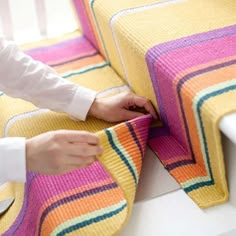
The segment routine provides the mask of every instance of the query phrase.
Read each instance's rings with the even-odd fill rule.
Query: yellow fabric
[[[236,5],[233,0],[212,0],[208,1],[202,0],[180,1],[168,1],[164,3],[163,1],[150,0],[146,1],[142,0],[137,1],[123,0],[116,2],[105,0],[96,0],[94,4],[95,12],[100,12],[97,15],[97,20],[112,65],[124,79],[125,75],[124,71],[122,68],[121,61],[125,66],[127,71],[128,81],[134,91],[139,94],[148,97],[157,107],[157,105],[145,59],[146,52],[152,47],[158,44],[191,35],[235,24],[236,20]],[[111,31],[114,31],[117,37],[119,48],[115,45],[115,38]],[[119,60],[119,50],[123,59]],[[210,25],[203,22],[212,22]],[[113,28],[111,23],[113,18]],[[127,8],[131,10],[126,12]],[[214,19],[213,23],[211,19]]]
[[[0,190],[0,201],[5,200],[9,198],[14,197],[15,198],[14,203],[8,210],[6,215],[3,217],[0,216],[0,219],[1,225],[4,225],[4,229],[2,226],[0,229],[0,234],[1,234],[12,225],[21,209],[23,203],[24,193],[24,184],[20,183],[17,184],[7,183],[5,187],[4,185],[4,188]]]
[[[31,137],[40,133],[45,132],[50,130],[65,129],[76,129],[78,130],[83,129],[95,132],[107,127],[111,126],[111,124],[100,120],[96,120],[92,118],[89,118],[86,123],[72,120],[65,114],[61,114],[50,111],[47,111],[42,114],[38,114],[38,109],[30,103],[17,99],[11,98],[5,95],[0,99],[0,105],[2,113],[0,126],[1,136],[14,136],[19,133],[23,136],[27,137]],[[110,88],[117,87],[125,84],[123,83],[110,67],[106,67],[95,71],[91,71],[81,75],[74,76],[71,81],[98,91],[104,91]],[[118,92],[115,90],[111,90],[110,95]],[[32,119],[39,122],[33,123],[29,121]]]
[[[102,232],[106,235],[110,235],[111,230],[115,232],[122,229],[121,225],[123,226],[127,221],[130,215],[135,195],[137,185],[135,184],[132,176],[122,160],[116,152],[110,148],[110,144],[108,138],[103,129],[114,125],[114,123],[109,123],[89,117],[86,122],[71,120],[66,114],[40,109],[28,102],[2,95],[0,99],[0,105],[2,114],[0,125],[0,133],[2,137],[7,136],[23,136],[27,138],[52,130],[62,129],[85,130],[93,132],[98,132],[101,142],[104,147],[104,153],[99,159],[123,191],[125,195],[125,201],[127,201],[127,208],[116,216],[108,219],[103,224],[97,223],[78,231],[84,235],[92,235],[87,232]],[[96,90],[99,96],[109,96],[124,90],[129,90],[126,85],[113,70],[110,66],[105,67],[77,75],[72,76],[69,80],[75,83]],[[14,222],[19,212],[23,205],[23,200],[25,191],[23,184],[8,183],[1,191],[0,200],[4,200],[8,197],[15,197],[16,199],[13,205],[1,219],[1,232],[5,232]],[[137,171],[138,178],[141,170],[141,154],[136,143],[127,137],[128,129],[125,124],[119,126],[121,130],[117,137],[117,141],[121,143],[121,152],[124,152],[128,161],[134,161]],[[53,42],[63,42],[62,38],[58,38],[54,40],[47,40],[36,44],[42,46],[53,45]],[[136,131],[142,138],[142,132],[147,133],[148,127],[147,122],[144,126],[138,127]],[[33,48],[35,44],[23,47],[25,49]],[[141,142],[142,147],[145,147],[146,139]],[[66,36],[66,39],[75,37],[74,35]],[[69,235],[76,235],[76,233],[72,233]],[[110,130],[115,130],[115,127]]]
[[[22,230],[30,235],[34,232],[41,235],[57,235],[61,232],[66,230],[71,235],[76,235],[80,234],[89,236],[98,234],[106,236],[115,235],[120,231],[129,219],[132,208],[138,181],[140,175],[142,163],[142,154],[144,153],[150,119],[150,114],[128,122],[122,123],[97,133],[104,150],[103,154],[98,157],[98,161],[93,164],[89,167],[74,171],[60,176],[28,175],[28,180],[25,186],[25,192],[23,185],[14,184],[10,184],[2,191],[0,200],[11,196],[16,198],[15,202],[6,213],[0,216],[0,233],[8,232],[10,226],[10,231],[17,235],[21,235]],[[97,167],[102,164],[110,176],[105,178],[106,174],[100,172],[105,172],[104,168]],[[76,178],[80,185],[68,183],[69,187],[65,183],[71,181],[75,181]],[[27,216],[32,218],[33,223],[29,225]],[[105,206],[97,210],[96,204]],[[44,219],[45,209],[49,211]],[[82,221],[85,224],[76,228]],[[32,197],[35,197],[36,202],[32,202]],[[23,198],[24,193],[24,207],[22,204]],[[46,192],[49,192],[49,199],[47,196]],[[132,133],[128,127],[132,127]],[[135,173],[135,179],[133,174],[133,170]],[[84,196],[78,198],[78,195]]]

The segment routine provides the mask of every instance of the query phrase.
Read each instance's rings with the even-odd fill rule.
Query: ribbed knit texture
[[[162,124],[150,130],[149,144],[166,168],[181,185],[188,195],[201,207],[208,207],[225,202],[228,198],[228,193],[220,133],[218,126],[220,119],[225,115],[236,111],[236,25],[236,7],[235,0],[191,0],[187,1],[177,0],[158,1],[154,0],[121,0],[117,1],[103,0],[74,0],[83,28],[85,37],[66,37],[65,41],[57,41],[55,48],[51,45],[54,41],[49,41],[44,45],[40,43],[41,50],[31,50],[26,53],[52,66],[67,79],[99,91],[103,96],[129,89],[127,83],[137,93],[150,99],[156,107],[161,118]],[[17,200],[0,221],[4,226],[3,230],[29,230],[33,227],[33,235],[41,230],[43,236],[52,231],[56,234],[65,233],[71,230],[82,235],[111,235],[121,229],[130,212],[140,169],[141,162],[137,161],[145,148],[148,123],[149,118],[144,118],[121,124],[117,127],[107,129],[99,134],[105,147],[105,152],[101,159],[89,168],[89,173],[83,170],[45,182],[45,177],[29,174],[27,183],[24,190],[22,185],[9,185],[0,193],[0,198],[18,194]],[[0,130],[2,135],[11,136],[22,135],[30,137],[42,132],[61,128],[66,129],[84,129],[95,132],[109,127],[113,124],[90,119],[86,123],[71,121],[66,115],[38,109],[28,103],[2,95],[0,99],[1,115]],[[110,208],[104,205],[102,198],[92,200],[88,203],[79,205],[81,195],[86,191],[86,201],[93,190],[105,186],[102,177],[112,189],[101,191],[107,201],[113,201]],[[86,185],[76,185],[76,189],[62,189],[78,182],[67,180],[71,177],[88,181]],[[74,215],[74,206],[67,196],[75,196],[79,215]],[[145,127],[135,139],[133,135],[133,126]],[[94,171],[99,173],[93,178],[100,183],[91,186]],[[54,198],[43,198],[49,194],[54,194],[57,190],[59,194]],[[88,219],[95,219],[91,225]],[[142,140],[138,146],[136,140]],[[56,186],[61,180],[63,184]],[[71,191],[73,195],[65,195]],[[70,47],[75,42],[76,47]],[[129,150],[135,150],[131,155]],[[25,231],[19,231],[19,236]],[[66,221],[68,214],[71,218]],[[35,195],[28,195],[31,191]],[[21,224],[17,221],[21,217]],[[43,199],[47,199],[43,204]]]
[[[225,115],[236,111],[235,94],[236,72],[235,68],[236,50],[236,4],[234,0],[191,0],[187,1],[177,0],[158,1],[154,0],[123,0],[114,2],[109,0],[94,0],[90,1],[84,0],[83,3],[93,16],[92,21],[89,17],[90,26],[98,28],[96,32],[100,52],[105,55],[108,61],[112,66],[127,82],[136,93],[148,97],[158,109],[162,122],[162,128],[158,127],[152,129],[150,133],[149,144],[166,168],[181,185],[188,195],[201,207],[208,207],[225,202],[228,198],[228,192],[226,180],[222,147],[220,133],[218,127],[220,119]]]
[[[85,122],[71,120],[67,115],[36,108],[28,102],[2,95],[0,99],[0,104],[2,113],[1,120],[1,136],[20,136],[31,137],[43,132],[60,129],[87,130],[93,132],[99,131],[98,135],[104,152],[93,165],[61,176],[47,176],[27,173],[27,184],[7,184],[0,192],[0,200],[13,196],[16,200],[7,213],[0,217],[0,235],[63,235],[67,234],[78,235],[112,235],[118,233],[128,220],[132,207],[139,178],[142,164],[142,160],[145,150],[151,117],[149,115],[117,125],[90,118]],[[93,46],[78,32],[57,39],[36,43],[40,47],[34,48],[35,45],[30,45],[26,53],[39,60],[51,66],[66,79],[98,91],[98,96],[107,96],[129,89],[108,65]]]
[[[67,234],[76,235],[113,235],[117,233],[128,220],[132,207],[139,178],[142,164],[142,159],[146,145],[149,125],[151,117],[148,115],[128,122],[122,123],[99,132],[98,134],[101,144],[104,148],[104,152],[95,163],[88,167],[59,176],[51,176],[39,175],[32,173],[28,173],[24,193],[21,185],[9,184],[1,193],[1,199],[10,195],[15,197],[16,201],[6,214],[0,218],[0,235],[63,235]]]
[[[35,59],[43,62],[51,66],[66,79],[82,86],[88,87],[98,92],[98,96],[106,96],[129,90],[126,84],[122,81],[98,52],[79,32],[52,40],[48,40],[30,45],[31,50],[26,50],[25,46],[26,53]],[[71,129],[86,130],[96,132],[114,124],[92,118],[88,118],[87,122],[80,122],[72,120],[66,114],[53,112],[47,110],[39,109],[31,104],[20,99],[11,98],[3,94],[0,98],[1,115],[0,130],[0,136],[20,136],[31,137],[43,132],[60,129]],[[32,48],[38,46],[37,48]]]

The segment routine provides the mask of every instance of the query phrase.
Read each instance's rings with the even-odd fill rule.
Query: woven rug
[[[150,116],[148,116],[113,127],[114,124],[91,118],[84,122],[71,120],[66,114],[53,112],[45,109],[40,109],[27,102],[1,94],[0,98],[1,116],[0,128],[2,137],[7,136],[23,136],[28,138],[47,131],[61,129],[83,130],[98,132],[101,142],[105,149],[104,153],[95,164],[87,168],[57,177],[49,177],[28,172],[26,184],[9,184],[0,190],[0,201],[15,196],[15,201],[7,213],[0,217],[0,235],[63,235],[69,233],[73,235],[96,235],[109,235],[117,233],[127,221],[131,211],[142,163],[142,157],[146,146],[148,129],[150,121]],[[116,93],[129,90],[128,86],[120,79],[98,52],[78,31],[52,40],[41,41],[23,48],[26,52],[34,58],[50,65],[66,79],[98,91],[98,96],[109,96]]]
[[[51,66],[66,79],[83,86],[88,87],[98,92],[98,96],[109,96],[120,92],[129,90],[128,86],[122,81],[98,52],[79,32],[66,35],[62,37],[51,40],[42,41],[22,47],[27,53],[35,59],[39,60]],[[30,103],[1,94],[0,99],[1,114],[0,131],[1,136],[24,136],[28,138],[47,131],[61,129],[70,129],[87,130],[92,132],[96,132],[113,125],[113,124],[92,118],[88,118],[87,122],[82,122],[71,120],[66,114],[53,112],[45,109],[39,109]]]
[[[98,91],[99,96],[105,96],[129,89],[127,82],[135,92],[149,98],[159,111],[162,124],[150,131],[149,144],[169,171],[181,185],[188,195],[201,207],[207,207],[227,201],[228,196],[223,157],[218,124],[222,116],[235,111],[235,62],[236,48],[235,37],[236,7],[233,0],[192,0],[186,1],[176,0],[162,1],[150,0],[122,1],[96,0],[89,1],[75,0],[77,9],[79,11],[85,36],[77,32],[64,38],[40,42],[33,46],[26,52],[31,56],[52,66],[66,79]],[[131,160],[129,152],[121,146],[117,147],[120,135],[129,141],[136,151],[134,157],[139,160],[143,154],[150,117],[144,117],[140,119],[121,124],[115,128],[110,128],[113,124],[89,118],[87,122],[77,122],[69,119],[67,115],[36,108],[32,104],[0,94],[1,115],[0,130],[2,136],[23,136],[30,137],[46,131],[60,129],[81,129],[94,132],[101,131],[99,135],[107,148],[101,159],[89,168],[63,176],[50,178],[29,173],[26,186],[9,184],[1,191],[0,198],[17,195],[17,201],[0,220],[0,233],[7,231],[6,235],[11,235],[15,231],[17,236],[28,230],[33,234],[46,234],[50,232],[56,234],[72,233],[86,235],[109,235],[116,234],[127,220],[132,206],[135,189],[126,178],[131,178],[135,187],[140,169],[138,162],[133,161],[137,167],[134,171],[126,160]],[[119,199],[114,198],[112,207],[89,208],[74,212],[74,205],[69,199],[80,198],[94,188],[102,187],[112,183]],[[119,157],[126,172],[116,167],[116,163],[110,168],[110,153],[115,160]],[[89,182],[77,184],[79,176],[85,176]],[[102,184],[92,184],[94,179],[101,180]],[[34,203],[33,199],[37,199],[38,205],[27,205]],[[93,206],[104,203],[96,201],[98,194]],[[102,190],[102,194],[110,194],[109,191]],[[94,178],[91,169],[97,173]],[[115,211],[117,215],[106,214]],[[69,183],[76,184],[71,188]],[[67,200],[69,208],[65,207]],[[107,180],[105,185],[102,178]],[[91,204],[85,203],[86,208]],[[103,214],[97,212],[105,210]],[[41,187],[45,192],[39,191]],[[62,204],[62,208],[56,206]]]
[[[162,122],[162,128],[158,127],[151,130],[149,144],[172,176],[178,181],[189,196],[201,207],[208,207],[225,202],[228,198],[228,193],[220,133],[218,126],[221,118],[225,115],[236,111],[235,98],[236,72],[235,68],[236,50],[236,5],[234,0],[166,0],[162,1],[152,0],[122,1],[96,0],[75,0],[79,16],[83,15],[81,22],[87,36],[112,66],[127,82],[136,93],[148,97],[158,109]]]
[[[98,135],[104,148],[104,152],[95,163],[88,167],[59,176],[51,176],[39,175],[32,173],[27,173],[27,181],[25,186],[18,184],[9,184],[1,191],[0,200],[10,196],[14,196],[16,200],[7,213],[0,217],[0,235],[63,235],[67,234],[74,235],[116,235],[127,221],[131,212],[142,164],[142,159],[146,145],[149,125],[151,118],[149,115],[136,119],[99,132]]]

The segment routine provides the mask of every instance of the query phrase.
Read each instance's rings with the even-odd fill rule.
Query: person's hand
[[[100,98],[96,98],[90,109],[88,114],[97,118],[100,119],[110,122],[116,122],[129,120],[143,115],[145,113],[150,113],[154,119],[157,119],[157,115],[155,110],[153,106],[149,100],[143,97],[137,95],[131,92],[122,92],[122,93],[110,97]],[[141,107],[144,111],[138,111]]]
[[[57,131],[53,131],[42,134],[34,137],[30,139],[26,140],[26,162],[27,170],[49,175],[53,174],[62,174],[70,171],[77,168],[81,168],[91,164],[95,160],[96,156],[102,154],[102,148],[99,144],[99,138],[95,134],[84,131],[78,131],[61,130]]]

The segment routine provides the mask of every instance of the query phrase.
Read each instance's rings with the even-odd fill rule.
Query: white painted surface
[[[128,224],[124,230],[120,235],[123,236],[145,236],[143,235],[152,236],[215,236],[236,229],[236,209],[230,203],[206,210],[202,210],[196,206],[188,196],[181,190],[176,191],[154,199],[138,203],[135,204],[132,216]]]
[[[136,196],[136,202],[140,201],[154,198],[170,192],[172,192],[180,188],[179,184],[175,181],[173,177],[166,171],[161,163],[154,153],[152,152],[150,148],[147,148],[146,154],[144,158],[143,163],[142,170]]]
[[[235,236],[236,234],[236,230],[233,230],[222,234],[219,235],[221,236]]]
[[[222,118],[221,121],[219,125],[219,127],[224,134],[236,145],[236,113],[232,113],[234,114],[230,114]],[[235,109],[236,107],[236,100],[235,102]]]
[[[230,192],[230,200],[225,204],[204,210],[200,209],[187,195],[183,190],[177,190],[173,192],[167,193],[161,196],[157,196],[151,200],[149,194],[142,193],[142,200],[145,198],[149,200],[137,201],[134,206],[131,218],[121,235],[122,236],[193,236],[236,236],[236,147],[227,137],[223,136],[222,140],[223,142],[226,164],[227,174]],[[156,177],[153,172],[146,171],[144,175],[152,175],[144,178],[149,186],[149,188],[153,188],[153,193],[150,189],[146,192],[153,194],[157,184],[165,184],[166,178],[156,180],[162,176],[166,175],[162,173],[160,176],[157,172]],[[150,180],[152,176],[153,181]]]

